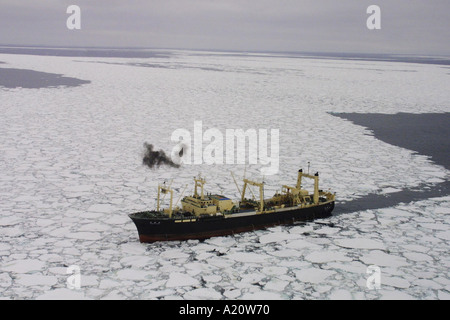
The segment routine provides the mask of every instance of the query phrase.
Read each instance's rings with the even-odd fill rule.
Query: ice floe
[[[335,242],[336,245],[347,248],[364,249],[379,249],[384,250],[385,246],[382,241],[378,240],[363,238],[349,238],[345,239],[337,239]]]
[[[46,265],[46,263],[42,261],[35,259],[18,259],[20,260],[15,260],[8,262],[3,262],[1,268],[2,271],[17,273],[27,273],[35,271],[40,271],[44,269]]]
[[[173,186],[179,190],[200,172],[207,178],[206,189],[238,199],[239,195],[229,174],[230,169],[241,176],[261,178],[258,165],[189,166],[151,170],[142,166],[142,144],[148,140],[169,153],[173,146],[169,136],[180,127],[191,131],[195,119],[223,131],[229,128],[280,128],[280,166],[278,175],[264,177],[268,189],[295,182],[297,170],[311,162],[311,169],[321,173],[321,185],[336,192],[339,207],[373,193],[385,198],[407,188],[437,184],[448,180],[449,172],[423,155],[377,140],[368,129],[334,116],[330,112],[388,113],[405,112],[420,113],[449,112],[448,71],[440,66],[402,63],[402,68],[415,72],[399,72],[397,64],[392,62],[344,61],[266,57],[198,56],[181,52],[171,57],[133,59],[133,66],[128,58],[79,58],[0,54],[0,59],[12,67],[59,74],[91,81],[80,87],[0,90],[2,113],[0,120],[0,278],[0,298],[15,299],[443,299],[449,300],[450,196],[398,203],[385,208],[360,209],[318,221],[198,241],[181,241],[140,244],[135,227],[126,214],[154,207],[157,184],[174,179]],[[79,266],[81,289],[67,288],[70,266]],[[367,286],[370,265],[380,269],[380,288],[370,290]],[[172,68],[150,67],[154,63]]]
[[[332,270],[325,270],[318,268],[312,267],[314,268],[308,268],[297,271],[295,271],[295,275],[298,280],[304,282],[312,283],[315,284],[322,283],[329,277],[335,274],[336,272]]]

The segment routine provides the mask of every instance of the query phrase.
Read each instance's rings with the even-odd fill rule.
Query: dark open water
[[[41,88],[47,88],[61,86],[72,87],[90,83],[90,80],[83,80],[71,77],[66,77],[60,74],[41,72],[26,69],[4,68],[0,68],[0,87],[11,88],[34,88],[32,89]]]
[[[354,124],[363,126],[371,130],[376,138],[390,144],[405,148],[430,157],[432,161],[448,170],[450,167],[450,113],[407,114],[409,113],[387,114],[331,113],[334,115],[352,121]],[[395,206],[400,203],[405,203],[422,200],[433,197],[445,196],[450,194],[450,183],[448,180],[444,182],[436,184],[431,184],[424,181],[421,186],[393,193],[385,194],[370,194],[358,199],[337,205],[333,213],[346,213],[360,210],[373,209]]]

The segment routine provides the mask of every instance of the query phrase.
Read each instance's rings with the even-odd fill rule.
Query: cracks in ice
[[[202,56],[202,62],[178,54],[173,62],[184,69],[141,68],[124,66],[107,69],[112,75],[106,78],[101,70],[111,66],[91,63],[89,69],[79,68],[80,64],[61,58],[64,63],[55,64],[51,57],[39,57],[39,65],[53,73],[63,73],[76,78],[93,80],[89,85],[70,89],[9,90],[0,92],[4,110],[0,122],[0,134],[4,138],[0,155],[0,297],[16,299],[30,298],[147,299],[239,299],[260,298],[275,299],[342,298],[365,299],[408,297],[419,299],[450,299],[450,282],[447,275],[449,264],[449,198],[443,192],[448,174],[424,156],[381,142],[361,128],[326,113],[331,109],[335,111],[394,113],[400,110],[411,112],[443,112],[448,104],[447,74],[431,66],[405,66],[417,72],[401,73],[409,82],[398,82],[375,73],[354,71],[355,61],[339,62],[340,73],[329,73],[334,61],[302,60],[301,67],[289,59],[254,58],[236,59]],[[280,127],[280,175],[266,178],[268,184],[276,186],[294,181],[299,164],[311,161],[322,176],[321,184],[337,193],[336,215],[326,220],[198,241],[140,244],[135,227],[125,214],[153,206],[158,181],[178,176],[180,185],[190,182],[198,167],[184,167],[180,170],[149,172],[141,168],[139,152],[143,140],[166,142],[175,128],[191,128],[195,119],[219,128]],[[229,180],[229,169],[244,170],[241,165],[229,167],[201,167],[210,189],[234,196],[236,187]],[[366,266],[379,264],[382,274],[381,289],[373,292],[366,288]],[[81,270],[81,291],[73,291],[66,288],[67,266],[78,264]],[[17,68],[32,68],[36,58],[6,55],[0,59]],[[398,190],[412,187],[413,196],[390,202]],[[210,66],[225,67],[229,72],[210,72],[197,68],[204,63]],[[429,189],[440,184],[442,188],[439,198],[423,199],[434,195]],[[373,195],[374,208],[356,198]],[[257,175],[259,167],[249,165],[247,175]],[[390,72],[393,66],[379,62],[376,67]],[[153,82],[151,90],[145,84],[150,74]],[[274,107],[278,110],[268,123],[267,114],[273,114]],[[434,95],[422,96],[429,88]],[[136,63],[153,63],[150,58]],[[355,89],[348,95],[348,84]],[[324,78],[328,89],[323,91]]]

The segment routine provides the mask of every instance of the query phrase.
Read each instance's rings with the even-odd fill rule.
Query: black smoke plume
[[[167,156],[163,150],[155,151],[153,150],[154,146],[153,145],[146,142],[144,143],[145,153],[143,159],[143,164],[147,165],[150,168],[160,167],[162,165],[167,165],[175,168],[179,168],[180,166],[181,165],[175,163]]]

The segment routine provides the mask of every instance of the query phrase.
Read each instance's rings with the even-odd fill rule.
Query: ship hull
[[[280,211],[268,213],[252,214],[240,213],[223,216],[200,217],[195,219],[156,219],[141,217],[135,214],[129,215],[135,224],[138,231],[140,242],[148,242],[197,239],[204,239],[219,236],[224,236],[244,232],[253,231],[279,225],[285,225],[300,221],[310,221],[316,219],[329,217],[334,207],[334,201],[308,207],[287,209]]]

